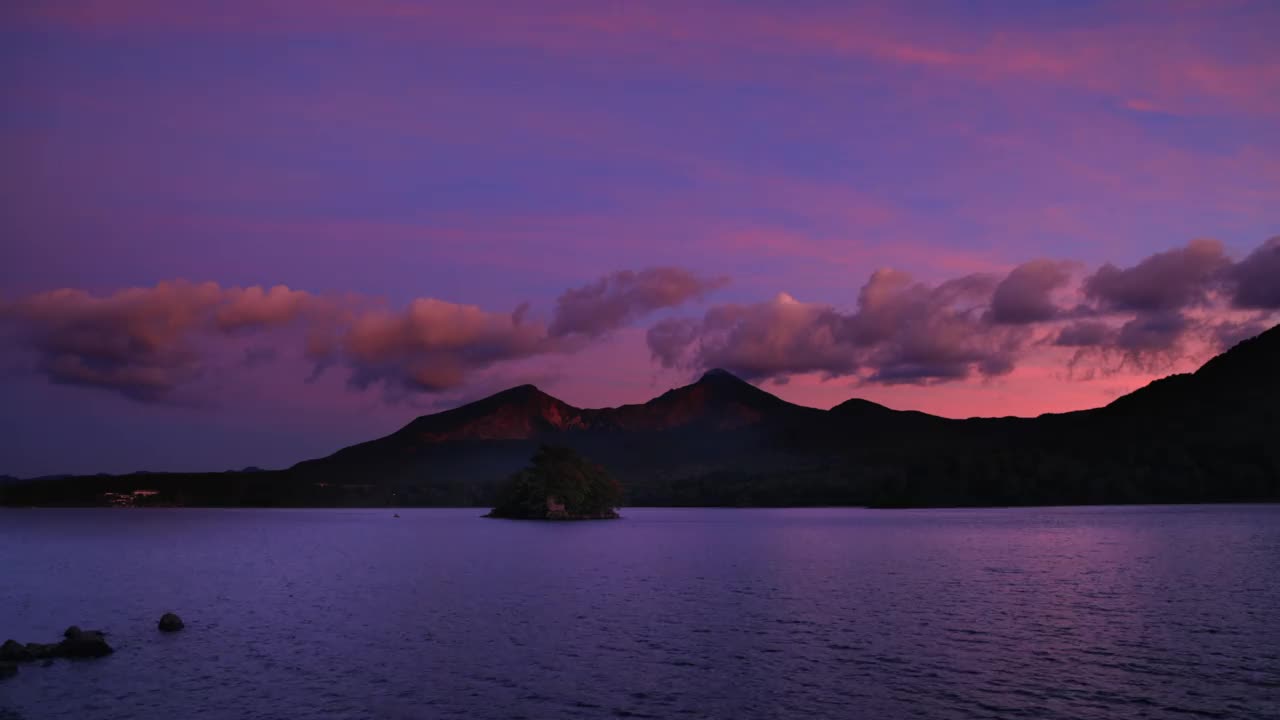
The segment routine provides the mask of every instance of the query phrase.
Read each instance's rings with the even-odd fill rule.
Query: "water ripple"
[[[554,525],[486,521],[471,510],[381,511],[0,511],[0,634],[32,641],[55,637],[69,623],[108,629],[119,652],[104,660],[28,668],[0,685],[0,720],[56,718],[495,718],[1037,718],[1280,718],[1280,507],[1212,507],[915,511],[807,510],[628,510],[625,522]],[[171,608],[187,618],[188,629],[171,637],[155,633],[154,620]]]

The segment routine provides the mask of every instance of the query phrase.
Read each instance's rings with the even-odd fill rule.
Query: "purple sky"
[[[0,340],[0,474],[281,466],[390,431],[415,416],[527,380],[573,404],[596,407],[644,400],[720,364],[795,402],[826,407],[854,396],[950,416],[1032,414],[1100,405],[1158,375],[1187,369],[1280,315],[1280,88],[1280,6],[1273,2],[811,2],[415,2],[411,0],[17,0],[0,6],[0,144]]]

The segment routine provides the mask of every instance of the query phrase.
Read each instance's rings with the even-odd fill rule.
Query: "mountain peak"
[[[521,384],[498,392],[484,399],[501,398],[513,398],[536,397],[547,395],[535,385],[531,384]]]
[[[531,384],[521,384],[455,408],[417,418],[389,438],[398,436],[412,438],[414,443],[434,443],[461,440],[529,439],[544,433],[582,425],[581,411],[548,394]]]
[[[731,380],[739,382],[746,382],[734,374],[722,368],[712,368],[703,373],[699,380],[700,383],[705,382],[712,382],[726,380]]]
[[[897,412],[885,406],[863,398],[854,397],[849,399],[834,406],[829,410],[833,412],[851,414],[879,414]]]

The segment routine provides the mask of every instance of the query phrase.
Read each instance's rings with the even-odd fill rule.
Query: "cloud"
[[[222,298],[223,290],[214,283],[194,284],[180,281],[161,283],[152,288],[132,288],[99,298],[80,290],[64,289],[34,295],[3,307],[3,318],[17,322],[19,340],[35,351],[38,370],[54,383],[114,389],[135,400],[154,401],[165,397],[174,387],[197,376],[201,368],[199,355],[189,343],[189,333],[207,320],[210,312]]]
[[[1233,305],[1238,308],[1280,310],[1280,236],[1269,239],[1251,253],[1243,260],[1231,267],[1227,274],[1231,285]]]
[[[1181,248],[1156,253],[1125,269],[1107,264],[1073,285],[1073,262],[1043,259],[1023,263],[1004,275],[968,274],[935,284],[922,283],[895,269],[874,271],[858,292],[856,310],[846,313],[829,304],[800,302],[786,293],[764,303],[713,306],[701,319],[671,318],[651,327],[647,339],[652,357],[666,367],[725,368],[750,379],[783,381],[796,374],[819,373],[828,377],[849,377],[864,383],[922,385],[1002,376],[1013,371],[1030,348],[1074,350],[1064,364],[1073,369],[1088,358],[1104,373],[1127,366],[1154,371],[1180,357],[1216,348],[1225,342],[1265,327],[1270,316],[1241,320],[1229,317],[1232,308],[1224,307],[1224,278],[1235,279],[1235,303],[1253,308],[1271,302],[1270,265],[1280,253],[1280,241],[1270,240],[1239,264],[1233,264],[1217,241],[1196,240]],[[1054,301],[1057,294],[1081,296],[1085,301],[1072,307]]]
[[[670,318],[659,321],[646,331],[646,341],[653,359],[659,361],[663,367],[672,368],[679,364],[682,356],[699,335],[700,326],[697,321],[687,318]]]
[[[784,378],[791,374],[817,371],[835,375],[849,374],[856,369],[856,360],[843,328],[844,317],[827,305],[800,302],[786,293],[781,293],[771,300],[752,305],[722,305],[708,310],[698,330],[699,342],[696,354],[696,364],[704,368],[721,367],[749,379]],[[671,347],[653,346],[654,336],[648,337],[654,356],[671,357]]]
[[[1052,293],[1067,284],[1071,277],[1071,263],[1041,259],[1031,261],[1017,267],[998,285],[992,298],[990,317],[993,322],[1005,324],[1025,324],[1043,322],[1055,318],[1061,310],[1053,302]]]
[[[660,309],[675,307],[703,296],[727,283],[726,278],[704,278],[681,268],[660,267],[637,271],[619,271],[590,284],[565,291],[557,300],[550,332],[555,337],[574,335],[596,338]]]
[[[305,291],[293,290],[281,284],[268,289],[257,286],[245,288],[233,287],[222,291],[221,301],[215,312],[215,323],[220,330],[232,331],[243,328],[256,328],[282,325],[291,322],[304,312],[320,311],[327,303],[322,299]]]
[[[357,315],[337,343],[312,356],[314,360],[329,363],[336,348],[352,372],[349,381],[353,387],[363,389],[380,382],[414,391],[437,392],[462,386],[471,371],[487,368],[500,362],[528,357],[551,349],[544,326],[522,322],[522,310],[506,314],[487,312],[476,306],[460,305],[434,299],[416,299],[402,312],[375,310]]]
[[[1267,322],[1254,319],[1243,321],[1223,321],[1213,325],[1211,330],[1212,334],[1213,345],[1216,350],[1227,350],[1244,340],[1255,336],[1267,330],[1270,326]]]
[[[317,365],[315,373],[338,364],[350,369],[349,384],[362,389],[383,381],[390,387],[432,392],[461,386],[469,372],[552,349],[543,325],[523,321],[524,308],[510,314],[489,313],[479,308],[426,298],[416,299],[401,311],[389,310],[364,297],[328,298],[281,286],[244,288],[174,281],[147,288],[130,288],[100,298],[78,290],[58,290],[29,297],[4,308],[3,317],[16,325],[19,339],[36,354],[36,369],[52,382],[110,389],[140,402],[167,401],[175,389],[198,378],[208,364],[203,341],[222,335],[258,333],[296,323],[305,329],[303,354]],[[259,343],[245,350],[243,363],[254,366],[278,356],[278,349]]]
[[[1103,321],[1085,320],[1071,323],[1058,331],[1054,344],[1065,347],[1093,347],[1113,344],[1116,333],[1116,329]]]
[[[1225,347],[1276,322],[1274,282],[1280,239],[1272,238],[1234,264],[1217,242],[1203,240],[1150,256],[1127,269],[1104,264],[1075,287],[1069,262],[1040,259],[1020,265],[1003,275],[978,273],[927,284],[892,268],[877,270],[859,287],[853,310],[780,293],[764,302],[713,305],[700,317],[666,317],[648,328],[645,339],[653,360],[667,368],[707,369],[720,366],[749,379],[782,382],[799,373],[848,378],[862,383],[923,385],[1002,376],[1013,371],[1029,351],[1071,350],[1065,365],[1073,370],[1088,359],[1093,373],[1110,363],[1152,370],[1179,359]],[[617,272],[559,295],[548,325],[525,303],[506,313],[432,298],[417,298],[400,308],[360,295],[322,296],[282,286],[245,288],[175,281],[98,296],[73,288],[40,293],[0,305],[0,326],[10,347],[30,352],[33,370],[54,383],[106,389],[140,402],[175,402],[177,391],[196,384],[214,368],[244,369],[297,357],[311,362],[310,379],[337,369],[354,389],[382,388],[389,397],[464,389],[492,367],[544,355],[570,353],[647,314],[704,296],[725,283],[673,267]],[[220,341],[238,346],[230,363],[214,364]],[[1058,293],[1083,299],[1071,307],[1054,302]]]
[[[1184,247],[1154,254],[1131,268],[1121,269],[1109,264],[1104,265],[1084,281],[1083,289],[1086,296],[1105,310],[1119,311],[1160,312],[1183,309],[1195,305],[1204,304],[1220,273],[1230,266],[1230,261],[1225,254],[1221,243],[1215,240],[1198,239],[1192,241]]]
[[[1005,374],[1013,367],[1010,353],[1021,341],[1022,334],[1010,329],[995,327],[985,321],[982,310],[989,304],[999,282],[996,277],[983,274],[967,275],[932,286],[915,282],[903,273],[883,270],[873,274],[860,292],[858,311],[847,320],[850,334],[863,356],[862,364],[873,369],[868,381],[890,384],[907,383],[924,384],[941,381],[964,379],[974,374],[995,375]]]
[[[1122,269],[1108,263],[1084,280],[1081,290],[1089,303],[1076,309],[1076,313],[1092,316],[1063,328],[1058,334],[1054,344],[1079,348],[1074,363],[1092,352],[1099,357],[1116,356],[1124,363],[1149,371],[1161,370],[1193,346],[1217,351],[1266,327],[1265,318],[1240,319],[1232,316],[1232,310],[1280,308],[1280,296],[1275,292],[1273,279],[1280,270],[1280,240],[1268,240],[1237,264],[1227,257],[1220,241],[1200,239],[1179,248],[1153,254],[1131,267]]]
[[[827,304],[802,302],[785,293],[761,304],[713,306],[700,321],[673,319],[654,325],[647,338],[652,355],[666,366],[722,367],[749,379],[784,381],[793,374],[816,372],[832,377],[856,375],[870,382],[926,384],[978,375],[1001,375],[1013,369],[1013,352],[1025,339],[1025,333],[984,323],[982,310],[996,287],[997,279],[986,275],[968,275],[933,286],[913,281],[908,275],[890,269],[875,272],[860,291],[857,312],[844,313]]]
[[[71,289],[53,290],[0,306],[0,321],[15,333],[16,345],[34,354],[34,370],[52,382],[110,390],[141,402],[173,402],[175,391],[198,380],[208,371],[218,338],[265,335],[240,352],[239,367],[253,367],[281,357],[279,344],[300,343],[296,353],[313,363],[308,381],[335,367],[346,369],[348,385],[361,390],[380,384],[392,397],[406,392],[435,393],[462,387],[474,373],[500,363],[580,348],[583,342],[570,342],[561,334],[595,338],[656,309],[677,305],[721,285],[724,280],[707,280],[677,268],[660,268],[636,272],[618,272],[560,296],[556,309],[557,335],[532,317],[527,303],[506,314],[432,298],[417,298],[399,310],[358,294],[332,298],[282,286],[223,287],[215,283],[162,282],[152,287],[124,289],[102,297]]]
[[[1192,326],[1190,320],[1181,313],[1170,311],[1141,315],[1123,324],[1115,338],[1115,346],[1119,349],[1132,353],[1141,353],[1171,350]]]

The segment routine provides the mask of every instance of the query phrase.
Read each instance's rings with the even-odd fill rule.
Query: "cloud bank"
[[[997,377],[1010,373],[1034,351],[1056,348],[1064,353],[1063,367],[1157,369],[1173,360],[1216,352],[1275,323],[1280,311],[1280,238],[1272,238],[1235,262],[1217,241],[1202,240],[1154,254],[1127,268],[1107,263],[1090,272],[1069,261],[1036,258],[1002,274],[976,273],[928,284],[893,269],[876,270],[859,287],[851,310],[781,294],[759,302],[713,304],[700,316],[668,316],[651,325],[644,336],[653,359],[663,367],[700,371],[719,366],[752,380],[784,382],[801,374],[851,378],[864,383],[922,385]],[[250,338],[237,366],[244,368],[275,362],[290,341],[310,365],[310,377],[338,370],[353,389],[381,388],[389,394],[445,392],[465,386],[476,371],[541,355],[572,353],[654,313],[702,300],[728,282],[675,267],[616,272],[560,294],[546,323],[526,304],[504,313],[433,298],[417,298],[400,309],[361,295],[324,296],[282,286],[245,288],[175,281],[98,296],[76,289],[52,290],[0,304],[0,326],[10,343],[31,356],[30,368],[50,382],[109,390],[140,402],[164,402],[208,371],[210,348],[225,340]]]
[[[861,287],[854,310],[845,311],[828,304],[803,302],[785,293],[761,304],[712,306],[702,318],[670,318],[651,327],[646,338],[653,358],[665,367],[724,368],[754,380],[787,381],[792,375],[812,373],[882,384],[927,384],[1006,375],[1033,349],[1054,346],[1074,350],[1068,365],[1089,361],[1102,371],[1128,366],[1154,370],[1182,357],[1218,351],[1273,324],[1280,309],[1280,238],[1272,238],[1239,262],[1232,261],[1217,240],[1195,240],[1184,246],[1151,255],[1129,268],[1106,264],[1076,280],[1074,262],[1039,258],[1015,267],[1005,275],[969,274],[935,284],[922,283],[897,270],[876,270]]]
[[[198,379],[208,367],[209,346],[224,338],[262,334],[267,341],[284,342],[301,336],[301,353],[313,364],[311,378],[334,367],[344,368],[349,386],[360,390],[378,385],[390,392],[441,392],[465,385],[470,374],[497,364],[543,354],[569,352],[582,345],[569,335],[597,339],[656,310],[678,306],[723,284],[675,267],[617,272],[588,285],[566,291],[559,299],[551,326],[530,319],[527,304],[503,313],[432,298],[418,298],[399,310],[361,296],[328,297],[286,287],[223,287],[215,283],[162,282],[152,287],[124,289],[102,297],[69,288],[45,292],[0,305],[0,321],[17,345],[34,355],[33,369],[53,383],[108,389],[140,402],[164,402],[179,388]],[[263,364],[279,354],[261,342],[245,352],[252,364]]]

